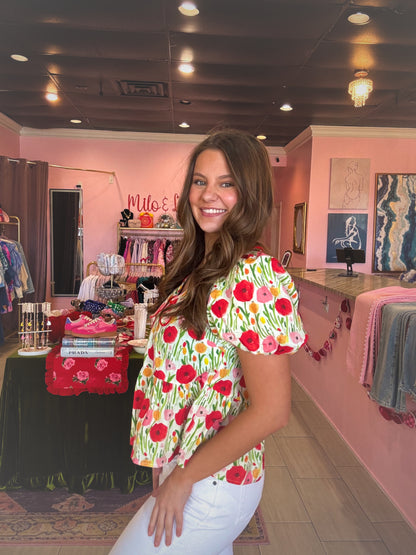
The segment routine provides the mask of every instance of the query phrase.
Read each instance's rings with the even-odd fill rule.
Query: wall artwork
[[[365,250],[366,248],[367,234],[368,214],[352,213],[336,214],[328,214],[327,250],[326,262],[337,262],[336,249],[342,249],[346,247]]]
[[[368,208],[369,191],[370,159],[362,158],[331,158],[331,165],[330,190],[329,209],[344,209],[349,210],[353,209],[364,210]]]
[[[376,174],[375,228],[373,267],[373,272],[403,272],[416,268],[416,174]]]

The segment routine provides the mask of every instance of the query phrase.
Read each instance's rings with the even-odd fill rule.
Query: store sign
[[[164,196],[160,199],[153,199],[152,195],[142,196],[140,194],[134,195],[128,195],[127,203],[128,209],[132,211],[136,210],[138,212],[150,212],[154,214],[161,212],[176,212],[177,208],[177,203],[179,198],[179,194],[175,193],[172,198]]]

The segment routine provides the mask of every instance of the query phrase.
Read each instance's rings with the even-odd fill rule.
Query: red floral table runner
[[[46,367],[45,382],[48,390],[51,394],[63,396],[78,395],[83,392],[102,394],[123,393],[128,390],[128,374],[129,354],[132,348],[128,346],[116,347],[115,356],[106,358],[73,358],[60,356],[60,345],[56,345],[46,357]]]

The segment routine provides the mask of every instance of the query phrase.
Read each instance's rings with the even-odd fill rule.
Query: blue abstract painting
[[[368,215],[360,213],[329,213],[328,218],[327,245],[327,251],[326,262],[337,262],[336,249],[342,249],[348,247],[355,249],[359,249],[366,250],[367,232]]]
[[[377,174],[376,191],[375,224],[375,233],[373,267],[374,272],[403,272],[416,268],[416,174]]]

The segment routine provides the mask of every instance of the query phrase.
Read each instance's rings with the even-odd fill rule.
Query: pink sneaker
[[[115,337],[117,334],[117,325],[114,319],[107,323],[101,316],[86,323],[84,326],[76,328],[72,333],[73,336],[78,337]]]
[[[78,319],[76,320],[71,320],[68,316],[65,323],[64,330],[66,335],[73,335],[73,331],[83,326],[87,323],[91,321],[91,320],[92,319],[85,315],[80,315]]]

